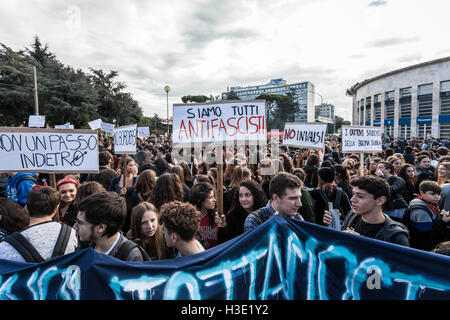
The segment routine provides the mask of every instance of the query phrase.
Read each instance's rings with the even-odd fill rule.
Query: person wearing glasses
[[[149,260],[148,256],[145,252],[139,245],[125,237],[121,230],[127,214],[127,206],[124,198],[113,192],[100,192],[93,194],[82,200],[79,204],[79,211],[77,217],[77,221],[74,227],[79,237],[80,241],[90,241],[92,246],[96,251],[119,259],[125,261],[140,261]]]

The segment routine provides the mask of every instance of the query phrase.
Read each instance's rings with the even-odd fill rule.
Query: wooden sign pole
[[[364,153],[360,153],[360,177],[364,176]]]
[[[221,159],[220,163],[217,163],[217,180],[216,184],[217,190],[217,208],[220,215],[226,213],[222,212],[224,211],[223,202],[223,157],[219,156],[219,159]],[[222,147],[221,146],[219,151],[223,153]]]

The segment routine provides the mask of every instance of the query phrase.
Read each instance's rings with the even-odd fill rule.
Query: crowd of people
[[[379,153],[365,154],[363,164],[359,154],[342,154],[339,136],[327,136],[325,151],[322,157],[318,150],[290,148],[279,144],[270,144],[253,150],[236,146],[224,148],[223,184],[218,182],[218,164],[207,161],[204,154],[198,157],[193,151],[190,161],[179,161],[173,157],[175,147],[167,137],[153,135],[145,139],[138,138],[138,152],[134,155],[115,155],[113,138],[99,135],[99,173],[58,175],[55,187],[47,186],[48,176],[44,174],[10,172],[3,176],[4,189],[0,202],[0,259],[19,261],[39,262],[89,247],[99,252],[127,261],[147,261],[167,259],[194,254],[207,250],[253,229],[277,214],[357,235],[441,254],[450,254],[450,154],[448,146],[437,140],[394,140],[384,137],[383,151]],[[223,202],[223,212],[219,212],[217,201],[219,191]]]

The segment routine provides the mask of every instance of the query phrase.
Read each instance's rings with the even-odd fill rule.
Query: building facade
[[[322,103],[322,104],[315,106],[315,120],[320,121],[331,122],[329,123],[334,122],[335,108],[335,106],[331,104],[326,103]]]
[[[450,56],[393,71],[364,81],[353,86],[353,125],[377,126],[381,127],[383,132],[390,137],[404,139],[409,139],[413,137],[421,139],[432,138],[450,139]]]
[[[314,122],[315,118],[314,111],[314,94],[315,86],[310,82],[306,82],[289,84],[283,79],[272,79],[268,84],[243,87],[236,86],[234,87],[230,87],[227,92],[222,93],[222,99],[226,100],[231,90],[242,100],[252,100],[262,94],[286,94],[292,91],[294,99],[299,103],[299,113],[293,116],[289,121],[304,122]]]

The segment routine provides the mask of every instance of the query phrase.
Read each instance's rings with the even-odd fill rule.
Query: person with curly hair
[[[150,198],[150,202],[159,210],[163,204],[176,200],[183,201],[184,196],[181,182],[177,174],[173,173],[166,173],[159,177],[154,187]]]
[[[160,212],[160,220],[166,245],[170,248],[175,248],[178,252],[177,258],[178,257],[191,255],[203,252],[205,250],[199,241],[195,239],[197,233],[199,228],[200,218],[200,212],[191,204],[178,201],[173,201],[162,205]]]

